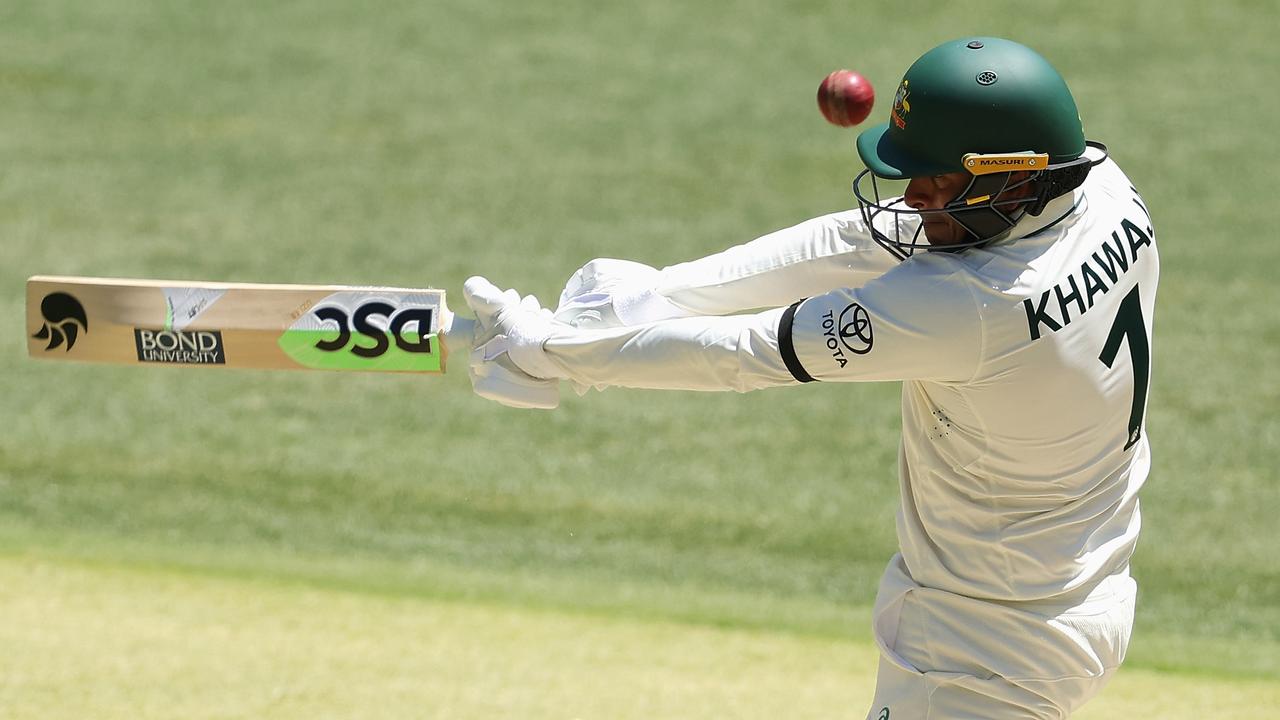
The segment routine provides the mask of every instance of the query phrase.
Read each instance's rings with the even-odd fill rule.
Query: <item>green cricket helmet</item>
[[[1000,38],[978,37],[947,41],[924,54],[907,71],[896,92],[888,121],[861,133],[856,144],[866,169],[855,181],[854,191],[867,218],[882,211],[904,214],[947,213],[973,237],[970,242],[945,247],[949,250],[977,246],[1000,237],[1026,212],[1037,216],[1051,199],[1077,187],[1095,162],[1084,159],[1086,145],[1102,145],[1086,142],[1077,106],[1063,78],[1042,56],[1024,45]],[[874,179],[899,180],[967,171],[972,177],[968,187],[941,210],[915,210],[900,202],[881,203]],[[1030,183],[1033,192],[1013,200],[996,200],[1002,193]],[[919,245],[914,236],[910,242],[888,241],[900,250],[912,250]],[[875,197],[868,197],[861,185],[869,179]],[[1030,173],[1017,183],[1011,182],[1012,172]]]

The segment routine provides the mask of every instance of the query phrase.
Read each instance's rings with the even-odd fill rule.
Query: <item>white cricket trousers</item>
[[[1105,579],[1082,599],[1071,601],[1014,603],[980,600],[917,585],[910,577],[900,555],[894,555],[882,579],[874,612],[874,631],[881,653],[875,696],[867,720],[1062,720],[1101,690],[1122,662],[1132,630],[1136,585],[1126,571]]]

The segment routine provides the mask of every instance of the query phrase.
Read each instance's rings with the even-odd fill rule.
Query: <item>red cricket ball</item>
[[[870,82],[859,73],[844,68],[830,73],[820,84],[817,95],[818,105],[825,119],[832,124],[843,127],[852,127],[866,119],[870,113],[874,102],[874,90]]]

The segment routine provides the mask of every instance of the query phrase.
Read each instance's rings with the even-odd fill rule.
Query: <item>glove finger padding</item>
[[[486,278],[479,276],[473,276],[465,281],[463,288],[464,298],[467,304],[476,316],[477,323],[486,332],[492,330],[498,323],[501,312],[506,308],[521,303],[519,295],[514,289],[502,291]]]
[[[483,360],[484,350],[479,348],[473,352],[469,373],[474,392],[479,396],[509,407],[525,409],[555,409],[559,402],[558,380],[543,380],[532,377],[514,367],[509,358],[501,357],[495,360]]]
[[[476,316],[477,330],[474,335],[474,345],[470,355],[469,375],[475,394],[511,407],[549,409],[558,407],[559,395],[557,369],[545,356],[542,345],[550,331],[552,320],[550,311],[543,309],[533,295],[522,298],[515,290],[502,291],[487,279],[475,275],[464,283],[464,298]]]

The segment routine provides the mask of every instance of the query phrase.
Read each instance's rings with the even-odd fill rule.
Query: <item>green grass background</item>
[[[851,203],[854,134],[824,125],[812,99],[818,80],[834,67],[857,67],[880,89],[877,118],[909,61],[938,42],[966,33],[1012,36],[1040,49],[1069,79],[1090,137],[1105,141],[1143,193],[1156,220],[1163,263],[1149,422],[1156,463],[1143,497],[1145,529],[1133,568],[1142,592],[1130,659],[1117,681],[1082,717],[1280,717],[1280,472],[1280,296],[1273,279],[1280,252],[1267,221],[1277,158],[1274,27],[1280,15],[1273,2],[990,2],[866,4],[826,2],[679,3],[509,2],[93,2],[9,0],[0,18],[0,418],[0,717],[860,717],[870,699],[875,663],[866,620],[880,571],[894,547],[897,386],[808,387],[740,396],[617,391],[572,397],[554,414],[508,410],[472,397],[463,373],[441,379],[42,364],[24,357],[23,280],[34,273],[445,287],[455,295],[473,272],[552,301],[568,273],[593,256],[626,257],[660,265],[695,257]]]

